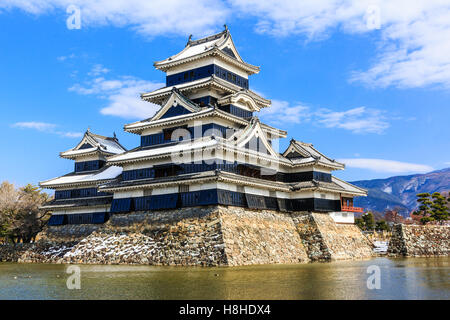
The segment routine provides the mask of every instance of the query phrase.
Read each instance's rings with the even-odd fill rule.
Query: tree
[[[399,213],[401,209],[398,207],[396,207],[392,210],[386,210],[384,216],[384,220],[388,222],[399,223],[403,223],[404,221],[404,220],[403,216]]]
[[[374,217],[372,213],[373,212],[368,212],[364,214],[363,213],[362,218],[364,222],[365,230],[370,231],[375,229],[375,222]]]
[[[0,236],[6,240],[10,237],[10,230],[12,222],[14,218],[17,213],[18,207],[19,194],[15,189],[13,185],[5,181],[0,186]]]
[[[378,231],[388,231],[389,229],[389,228],[385,220],[380,220],[376,222],[376,223],[375,229]]]
[[[365,226],[364,221],[362,218],[355,218],[355,223],[361,230],[365,230]]]
[[[418,210],[413,213],[415,215],[420,216],[420,220],[423,225],[434,220],[434,219],[431,215],[432,211],[431,210],[431,206],[433,203],[430,198],[432,196],[428,193],[420,193],[418,194],[417,195],[417,202],[421,203],[420,204]]]
[[[447,207],[447,202],[448,200],[442,195],[438,192],[434,192],[431,196],[433,200],[431,206],[430,204],[431,211],[431,215],[430,215],[433,220],[437,221],[441,224],[449,218],[449,211]]]
[[[2,237],[13,242],[31,242],[42,229],[46,223],[47,211],[41,209],[42,204],[49,200],[48,194],[42,192],[39,188],[29,184],[22,188],[16,190],[13,185],[7,182],[3,182],[0,186],[0,231]]]

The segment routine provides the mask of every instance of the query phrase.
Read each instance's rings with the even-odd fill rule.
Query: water
[[[450,258],[422,258],[390,259],[382,257],[369,260],[293,265],[282,265],[212,268],[136,266],[81,265],[81,290],[69,290],[66,285],[67,277],[65,265],[33,264],[0,263],[0,299],[450,299]],[[368,290],[367,285],[367,268],[371,265],[379,266],[381,273],[381,289]]]

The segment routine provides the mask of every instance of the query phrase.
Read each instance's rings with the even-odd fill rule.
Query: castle
[[[115,137],[105,137],[87,131],[81,141],[73,149],[60,153],[61,157],[75,161],[75,170],[67,175],[39,183],[41,187],[55,190],[55,199],[43,206],[53,212],[48,227],[56,228],[69,225],[90,224],[104,225],[110,219],[138,213],[153,215],[200,210],[204,208],[240,208],[241,212],[249,212],[257,218],[258,212],[271,212],[287,217],[304,213],[343,225],[354,225],[354,213],[363,211],[353,206],[353,197],[366,195],[366,191],[333,176],[333,170],[343,170],[345,166],[321,153],[311,144],[292,139],[286,151],[278,152],[278,140],[287,137],[287,132],[262,123],[256,115],[260,110],[271,106],[271,102],[249,89],[249,76],[259,72],[260,68],[244,62],[234,44],[227,27],[220,33],[197,40],[191,38],[181,52],[154,64],[156,68],[166,73],[166,86],[155,91],[141,94],[141,99],[162,106],[151,118],[125,125],[123,130],[140,136],[140,146],[127,151]]]

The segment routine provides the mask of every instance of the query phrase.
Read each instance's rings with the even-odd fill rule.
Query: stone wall
[[[3,255],[5,261],[63,263],[180,265],[201,266],[231,266],[261,264],[277,264],[304,263],[308,261],[363,258],[371,255],[371,248],[366,239],[355,225],[336,225],[328,214],[288,213],[266,210],[254,210],[227,206],[211,206],[187,208],[173,210],[124,214],[115,214],[105,225],[71,225],[50,227],[43,231],[38,242],[25,249]],[[0,258],[6,250],[0,246]]]
[[[112,216],[103,230],[95,232],[80,242],[69,252],[63,257],[62,262],[70,263],[133,264],[169,265],[189,265],[210,266],[227,265],[227,258],[225,254],[218,209],[214,207],[190,208],[148,213],[135,213]]]
[[[74,242],[79,241],[85,238],[95,231],[96,231],[103,227],[103,225],[87,224],[83,224],[81,225],[73,225],[51,226],[47,226],[39,235],[39,239],[48,242]]]
[[[236,207],[222,208],[219,211],[221,222],[223,239],[225,246],[225,251],[228,261],[228,265],[234,266],[241,265],[264,264],[282,264],[301,263],[308,262],[308,256],[290,214],[273,211],[261,210],[253,210]]]
[[[34,245],[30,244],[24,244],[20,243],[18,244],[4,244],[0,245],[0,262],[17,262],[20,257],[28,250],[34,248]]]
[[[352,224],[336,224],[330,215],[319,213],[313,213],[311,214],[300,214],[293,217],[300,235],[307,250],[309,257],[312,261],[345,260],[369,258],[373,255],[373,244],[365,237],[357,226]]]
[[[425,226],[398,224],[394,226],[392,235],[388,249],[388,254],[392,256],[448,256],[450,252],[450,226],[425,225]]]

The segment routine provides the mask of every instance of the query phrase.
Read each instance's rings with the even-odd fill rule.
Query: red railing
[[[359,207],[347,206],[341,206],[341,211],[355,212],[359,212],[363,213],[364,211],[364,209]]]

